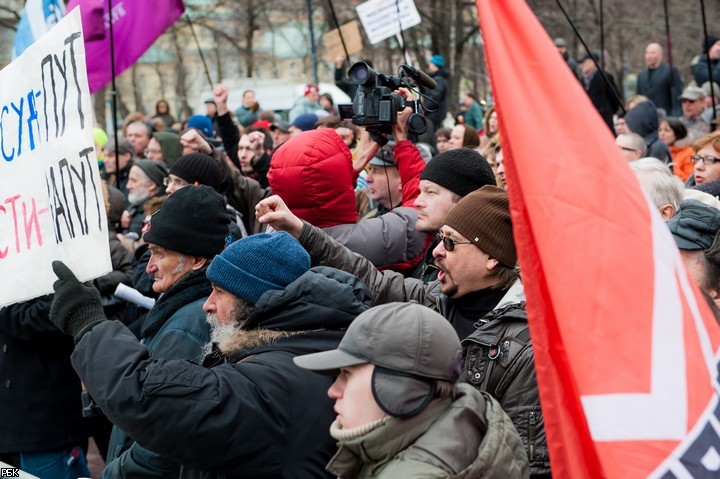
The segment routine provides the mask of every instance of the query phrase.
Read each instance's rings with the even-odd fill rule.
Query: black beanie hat
[[[212,258],[223,250],[225,244],[225,240],[229,233],[228,227],[230,220],[223,197],[210,187],[204,185],[196,186],[192,185],[178,190],[164,201],[160,210],[153,215],[146,228],[143,239],[147,243],[152,243],[172,251],[188,255],[206,258]]]
[[[191,184],[207,185],[218,191],[222,181],[222,172],[219,166],[212,157],[202,153],[192,153],[190,154],[181,156],[173,165],[169,173],[174,175]]]
[[[133,166],[136,166],[142,170],[148,177],[151,181],[161,188],[164,188],[164,179],[168,176],[169,172],[167,166],[164,162],[146,159],[134,162]]]
[[[421,174],[419,179],[431,181],[463,197],[473,191],[487,185],[497,185],[492,169],[488,163],[477,151],[466,148],[460,148],[441,153],[428,162]]]

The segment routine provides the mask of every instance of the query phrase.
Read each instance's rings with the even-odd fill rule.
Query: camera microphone
[[[429,89],[435,89],[437,85],[436,81],[420,69],[404,64],[399,66],[405,75],[406,76],[411,78],[416,81],[419,85],[423,86]]]

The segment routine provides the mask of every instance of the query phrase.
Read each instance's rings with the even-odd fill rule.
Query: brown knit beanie
[[[517,261],[517,254],[514,242],[508,196],[504,190],[495,186],[487,185],[465,196],[451,209],[444,223],[472,242],[480,249],[506,266],[514,268]]]

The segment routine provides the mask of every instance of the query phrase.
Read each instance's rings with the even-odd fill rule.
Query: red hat
[[[317,86],[310,84],[308,84],[305,89],[304,94],[305,97],[311,93],[319,93],[319,90]]]
[[[258,120],[253,123],[252,122],[252,126],[265,128],[266,130],[270,131],[271,127],[271,123],[266,120]]]

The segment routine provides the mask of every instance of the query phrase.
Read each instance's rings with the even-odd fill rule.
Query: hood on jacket
[[[628,111],[624,118],[627,126],[633,132],[644,138],[648,144],[652,142],[648,140],[657,138],[657,132],[659,124],[657,110],[654,104],[650,100],[639,103]]]
[[[429,76],[434,77],[439,76],[445,78],[446,80],[448,79],[450,75],[449,71],[445,68],[441,68]]]
[[[321,129],[302,133],[292,138],[276,150],[272,157],[268,178],[269,184],[274,194],[280,195],[294,214],[313,225],[321,228],[349,223],[356,223],[358,219],[354,191],[354,173],[352,169],[352,157],[350,151],[334,129]]]
[[[368,289],[358,278],[346,272],[328,267],[320,266],[312,268],[283,290],[269,290],[263,294],[255,305],[255,311],[243,328],[248,329],[271,329],[283,331],[306,331],[322,329],[335,330],[345,329],[356,316],[372,306],[372,298]]]
[[[163,156],[163,160],[168,167],[172,167],[178,158],[182,155],[183,147],[180,142],[180,138],[177,134],[170,132],[166,132],[157,132],[153,133],[153,136],[160,145]]]

